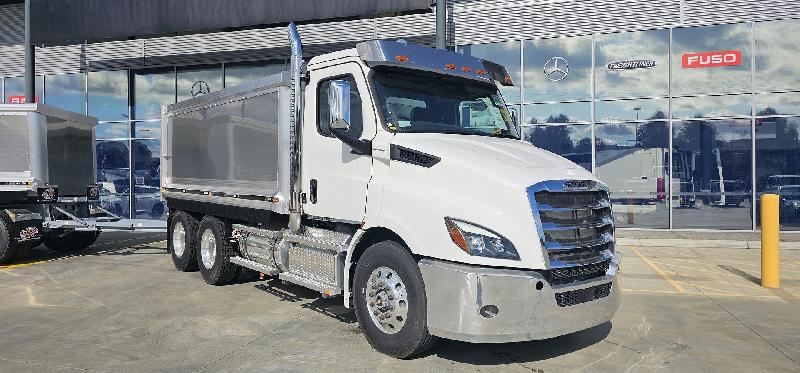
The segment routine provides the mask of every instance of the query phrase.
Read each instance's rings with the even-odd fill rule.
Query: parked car
[[[160,196],[159,188],[151,186],[136,185],[134,190],[135,194],[134,206],[135,212],[132,217],[135,218],[148,218],[160,219],[165,217],[166,209],[165,203]],[[130,207],[130,196],[129,189],[125,188],[118,192],[115,183],[109,182],[103,182],[100,194],[103,208],[104,208],[117,215],[127,217]]]
[[[760,202],[762,194],[775,194],[779,195],[779,208],[780,224],[800,224],[800,185],[785,185],[768,188],[759,194],[754,204],[757,222],[760,222]]]
[[[703,197],[704,204],[710,206],[727,207],[739,207],[743,201],[749,198],[751,189],[747,187],[747,183],[741,180],[725,180],[721,182],[718,180],[712,180],[710,183],[710,189],[708,194]]]
[[[772,175],[767,178],[766,184],[766,188],[770,188],[782,186],[793,185],[800,185],[800,175]]]
[[[696,196],[693,182],[686,181],[682,181],[673,184],[675,188],[674,190],[673,201],[676,201],[678,206],[682,208],[693,208],[696,203]]]

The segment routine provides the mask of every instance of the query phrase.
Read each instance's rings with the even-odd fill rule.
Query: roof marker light
[[[461,67],[462,71],[463,71],[468,73],[472,71],[472,68],[468,66],[463,66]]]
[[[477,69],[476,72],[478,75],[485,75],[487,74],[487,70],[483,69]]]
[[[398,55],[394,57],[397,62],[405,62],[409,60],[409,57],[406,55]]]
[[[448,63],[444,65],[444,68],[450,70],[454,70],[456,69],[456,65],[452,63]]]

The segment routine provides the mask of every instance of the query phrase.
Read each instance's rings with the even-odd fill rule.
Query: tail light
[[[37,188],[38,201],[43,202],[53,202],[57,201],[58,197],[58,188],[51,186],[49,187]]]

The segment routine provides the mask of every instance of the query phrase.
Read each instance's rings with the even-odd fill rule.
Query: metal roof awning
[[[292,21],[309,21],[313,20],[369,17],[430,9],[432,0],[211,0],[31,0],[32,22],[32,43],[38,45],[68,44],[77,42],[202,32],[206,31],[276,24]]]

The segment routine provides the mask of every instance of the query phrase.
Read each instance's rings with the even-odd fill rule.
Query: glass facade
[[[757,230],[758,226],[758,198],[765,192],[781,195],[781,229],[800,230],[800,64],[800,35],[793,31],[800,27],[800,20],[786,20],[657,30],[461,46],[459,51],[507,65],[518,86],[506,88],[503,93],[523,124],[523,139],[567,158],[593,172],[610,187],[617,227],[645,228]]]
[[[765,192],[781,194],[781,229],[800,229],[800,66],[796,63],[800,49],[799,19],[594,35],[459,46],[460,52],[504,64],[517,85],[501,88],[504,98],[521,123],[523,140],[568,158],[599,176],[610,186],[617,227],[692,229],[758,229],[758,197]],[[166,209],[158,193],[160,173],[160,106],[267,76],[285,69],[286,60],[275,60],[128,71],[106,71],[36,76],[36,94],[40,102],[98,117],[97,140],[98,180],[103,186],[103,204],[111,211],[131,218],[164,219]],[[24,94],[24,77],[2,78],[3,103]]]
[[[41,103],[79,113],[86,113],[99,119],[96,131],[97,179],[102,188],[101,199],[104,208],[122,217],[140,219],[166,219],[166,204],[160,196],[160,154],[161,124],[160,119],[161,105],[208,93],[270,75],[283,70],[286,64],[283,60],[203,66],[177,67],[130,71],[102,71],[83,73],[36,76],[36,95]],[[0,80],[4,104],[24,95],[24,77],[7,77]]]

